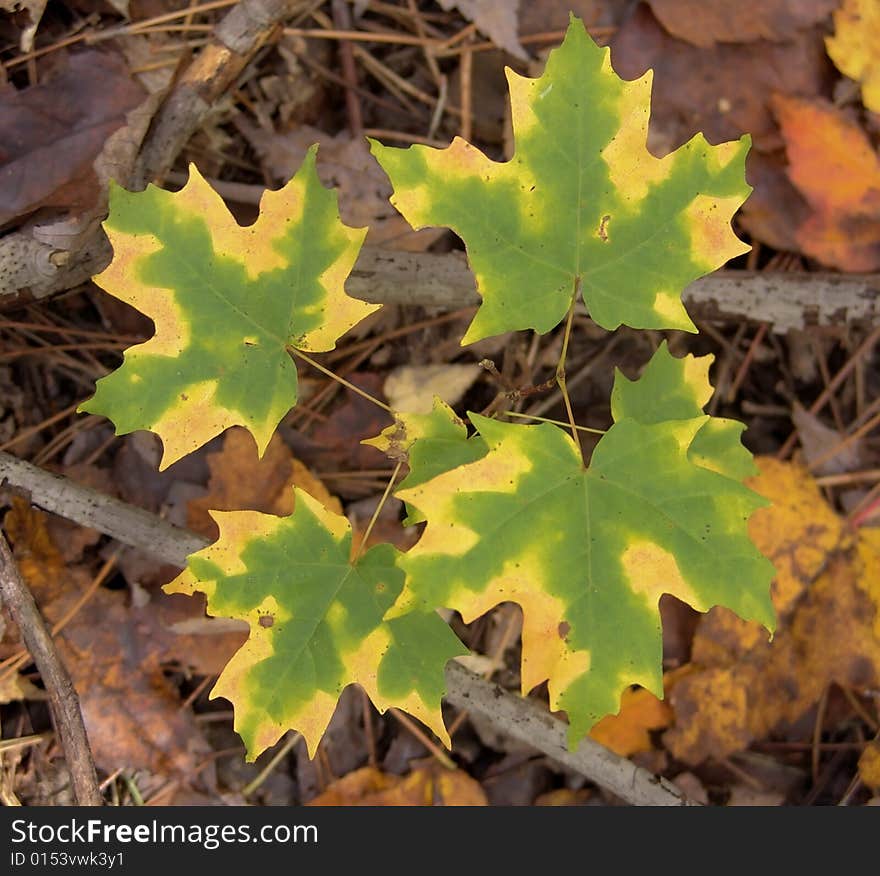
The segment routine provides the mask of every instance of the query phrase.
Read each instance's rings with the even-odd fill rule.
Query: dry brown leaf
[[[765,152],[783,146],[770,106],[770,98],[775,93],[810,96],[828,91],[835,76],[834,68],[826,56],[821,28],[799,31],[792,39],[783,43],[760,41],[744,44],[724,44],[709,48],[700,48],[670,36],[659,23],[646,5],[640,3],[610,41],[612,66],[625,79],[635,79],[652,67],[654,72],[648,147],[658,156],[668,153],[701,130],[712,144],[735,139],[746,133],[750,133],[755,148]]]
[[[521,60],[528,60],[528,55],[520,44],[518,37],[518,18],[519,0],[439,0],[440,6],[447,11],[457,9],[466,19],[470,21],[498,47],[508,52]]]
[[[429,764],[403,776],[388,774],[370,766],[359,769],[331,783],[329,787],[306,805],[314,806],[488,806],[485,795],[479,783],[461,770],[449,770],[436,764]]]
[[[224,433],[222,449],[207,455],[210,472],[207,495],[190,501],[188,505],[188,527],[210,538],[217,538],[218,530],[208,511],[256,510],[281,516],[292,514],[294,506],[294,485],[307,492],[335,513],[343,513],[338,499],[330,494],[322,482],[294,457],[291,451],[277,433],[272,438],[262,458],[258,457],[256,444],[249,431],[241,427],[232,427]]]
[[[592,728],[589,735],[596,741],[623,757],[627,757],[653,748],[650,731],[664,729],[672,722],[672,710],[666,702],[660,700],[649,691],[642,688],[628,688],[622,693],[620,710],[617,714],[607,716]]]
[[[530,0],[521,5],[519,16],[519,32],[522,36],[559,30],[564,31],[568,25],[570,13],[583,20],[588,29],[594,25],[606,26],[615,24],[615,14],[621,3],[609,3],[604,0]]]
[[[90,743],[98,766],[108,774],[122,768],[173,776],[186,782],[195,780],[197,764],[211,751],[190,710],[181,710],[178,691],[165,676],[162,667],[165,648],[150,607],[139,609],[126,606],[124,592],[99,589],[57,638],[60,653],[68,668],[77,692]],[[56,619],[68,611],[89,579],[78,574],[68,578],[67,594],[44,609],[49,619]]]
[[[811,213],[795,232],[801,251],[826,265],[849,271],[872,271],[880,268],[880,159],[863,129],[848,112],[822,99],[806,99],[776,95],[772,102],[784,138],[789,165],[788,176],[810,206]]]
[[[286,435],[298,458],[320,471],[335,471],[341,469],[352,471],[385,467],[388,459],[373,447],[358,443],[364,439],[373,437],[392,423],[389,414],[369,400],[345,388],[339,392],[339,402],[330,410],[328,418],[316,426],[308,436],[292,431]],[[356,372],[345,375],[349,381],[374,397],[381,397],[383,380],[376,372]],[[346,496],[363,496],[364,492],[357,492],[355,482],[339,481],[338,490]],[[371,488],[367,494],[375,492]]]
[[[39,599],[47,600],[57,595],[59,582],[64,566],[64,559],[50,536],[48,525],[48,515],[32,506],[22,498],[14,495],[11,501],[11,508],[4,517],[3,526],[10,543],[21,575]]]
[[[143,101],[145,93],[129,76],[126,67],[113,56],[95,49],[71,55],[67,67],[48,81],[19,91],[0,92],[0,117],[4,118],[0,132],[0,227],[28,214],[45,205],[79,211],[92,208],[101,196],[101,185],[93,164],[110,136],[126,124],[126,115]]]
[[[786,252],[798,252],[800,247],[796,237],[797,230],[810,214],[810,207],[788,178],[784,148],[765,154],[752,149],[747,157],[746,178],[754,190],[741,208],[739,219],[743,228],[756,239],[779,251]]]
[[[214,637],[177,636],[169,628],[172,616],[163,617],[157,603],[149,602],[141,608],[129,607],[127,592],[99,588],[72,615],[55,641],[76,690],[96,762],[108,774],[123,766],[190,781],[198,763],[210,750],[190,712],[181,712],[179,694],[164,675],[162,665],[175,659],[185,668],[219,668],[204,665],[210,655],[221,668],[247,637],[238,632]],[[47,527],[47,516],[14,496],[12,510],[5,515],[4,525],[19,566],[49,624],[54,624],[69,614],[92,583],[92,575],[85,567],[65,563]],[[184,599],[190,611],[204,611],[204,606]]]
[[[708,757],[725,757],[770,732],[793,724],[813,707],[829,684],[837,682],[860,690],[877,685],[880,673],[880,530],[861,529],[854,541],[802,467],[773,460],[759,460],[761,474],[751,482],[752,488],[771,498],[774,504],[754,514],[749,529],[759,548],[771,558],[778,570],[772,593],[780,621],[773,642],[722,608],[713,608],[700,623],[694,643],[691,671],[676,681],[669,692],[676,723],[663,737],[671,754],[688,763],[698,763]]]
[[[844,0],[841,6],[834,14],[834,35],[826,38],[827,52],[840,71],[849,77],[861,83],[863,104],[871,111],[880,113],[880,5],[874,0]]]
[[[796,31],[820,22],[836,8],[838,0],[739,0],[735,3],[725,0],[647,0],[655,15],[670,34],[697,46],[708,47],[717,43],[747,43],[757,40],[784,41],[793,37]]]
[[[442,230],[432,229],[415,232],[390,203],[392,188],[386,175],[370,152],[369,145],[364,138],[355,138],[347,131],[333,136],[309,125],[300,125],[285,133],[268,132],[238,119],[237,126],[256,151],[270,175],[279,183],[286,183],[298,169],[311,145],[318,143],[317,171],[322,184],[338,190],[340,215],[345,223],[354,227],[369,227],[366,243],[410,251],[423,251],[440,236]]]

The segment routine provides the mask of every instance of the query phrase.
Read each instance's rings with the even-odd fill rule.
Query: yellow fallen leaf
[[[401,776],[385,773],[374,767],[368,766],[354,771],[331,783],[326,790],[310,801],[307,805],[316,806],[456,806],[487,805],[487,800],[480,784],[461,770],[448,770],[438,765],[431,764],[417,769],[405,776]]]
[[[874,791],[880,789],[880,742],[873,740],[866,746],[861,755],[858,762],[859,777],[863,783]]]

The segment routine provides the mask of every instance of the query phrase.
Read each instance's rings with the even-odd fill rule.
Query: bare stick
[[[77,695],[69,675],[58,654],[50,633],[29,589],[21,577],[5,537],[0,532],[0,596],[19,628],[24,641],[36,664],[47,691],[54,726],[60,740],[71,776],[73,792],[77,804],[85,806],[103,806],[103,798],[99,789],[96,771],[80,709]]]
[[[511,693],[471,672],[452,660],[446,668],[447,700],[458,707],[482,716],[508,735],[541,751],[560,764],[588,778],[632,805],[669,806],[698,805],[688,799],[674,784],[643,769],[587,737],[582,740],[576,751],[569,751],[566,743],[567,725],[555,718],[534,702]]]
[[[202,537],[174,526],[155,515],[49,472],[4,452],[0,452],[0,487],[5,483],[28,492],[33,505],[109,535],[128,545],[135,547],[178,567],[184,566],[188,555],[205,547],[210,542]]]
[[[533,746],[568,768],[585,776],[628,802],[641,805],[682,805],[688,802],[672,784],[656,777],[589,739],[583,741],[576,752],[568,752],[565,742],[567,726],[527,700],[506,692],[451,662],[447,668],[448,700],[461,708],[484,715],[501,731]],[[174,526],[143,510],[103,495],[60,476],[53,475],[4,453],[0,453],[0,480],[29,491],[33,503],[39,507],[97,529],[125,543],[136,547],[166,563],[183,566],[188,555],[205,546],[208,542],[200,536]]]

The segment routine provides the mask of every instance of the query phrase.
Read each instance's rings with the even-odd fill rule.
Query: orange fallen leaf
[[[47,528],[47,515],[15,497],[12,510],[5,515],[4,524],[21,571],[49,625],[69,616],[69,620],[54,640],[77,692],[92,751],[99,767],[109,774],[122,767],[188,780],[193,778],[198,762],[211,751],[190,711],[181,711],[178,691],[166,677],[162,666],[176,647],[182,654],[193,645],[190,637],[178,637],[164,627],[152,602],[141,608],[129,606],[126,592],[99,588],[73,612],[93,580],[90,570],[81,565],[65,564]],[[230,656],[244,637],[236,635],[223,639]]]
[[[318,806],[479,806],[489,805],[480,784],[461,770],[448,770],[434,763],[417,769],[403,777],[383,772],[374,767],[366,766],[332,782],[326,790],[310,801],[307,805]]]
[[[653,746],[649,731],[667,728],[672,720],[672,710],[666,702],[660,700],[649,691],[643,688],[631,687],[624,691],[621,698],[621,707],[617,715],[608,715],[592,728],[589,735],[596,741],[623,757],[628,757],[636,753],[651,750]]]
[[[577,789],[559,788],[541,794],[533,800],[533,805],[540,806],[564,806],[583,805],[589,800],[592,795],[592,790],[587,788]]]
[[[796,231],[796,238],[803,252],[826,265],[849,271],[872,271],[880,268],[880,160],[866,133],[850,114],[824,100],[775,95],[772,104],[786,145],[789,178],[811,207],[811,213]]]

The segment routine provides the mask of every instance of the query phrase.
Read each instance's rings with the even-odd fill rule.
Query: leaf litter
[[[838,802],[856,776],[860,781],[848,802],[865,802],[878,790],[876,744],[869,741],[873,733],[871,692],[876,686],[876,592],[874,587],[877,547],[872,530],[872,481],[857,480],[877,466],[877,444],[871,434],[857,443],[858,455],[844,452],[834,457],[835,468],[809,473],[800,465],[762,460],[758,489],[774,496],[784,515],[763,520],[777,572],[772,594],[780,622],[774,641],[768,645],[761,630],[737,621],[719,608],[694,617],[698,629],[694,639],[683,633],[680,645],[670,651],[676,663],[665,667],[666,700],[660,701],[640,687],[627,692],[619,719],[606,719],[608,727],[622,727],[604,738],[612,747],[633,752],[629,756],[688,784],[682,764],[703,792],[709,787],[709,802],[798,802],[806,799]],[[712,143],[750,131],[758,148],[749,159],[749,181],[757,188],[734,221],[765,245],[752,266],[776,268],[789,262],[806,269],[828,266],[851,271],[864,262],[873,217],[871,169],[876,151],[875,127],[861,107],[871,110],[871,60],[868,55],[859,71],[847,68],[831,45],[851,37],[840,19],[860,5],[849,1],[835,17],[821,11],[822,3],[803,4],[794,10],[783,2],[767,4],[758,17],[728,17],[729,28],[699,26],[699,34],[693,33],[696,17],[683,14],[688,4],[656,1],[652,20],[644,6],[630,11],[629,4],[579,3],[577,10],[589,24],[610,28],[599,39],[612,42],[612,62],[629,79],[652,65],[656,70],[650,148],[660,156],[702,129]],[[184,784],[211,781],[211,767],[195,775],[211,752],[205,728],[222,723],[201,721],[213,713],[222,718],[223,702],[207,703],[203,692],[193,701],[200,720],[175,724],[171,714],[202,681],[216,674],[228,658],[223,656],[222,636],[204,631],[204,604],[185,597],[159,595],[155,588],[174,574],[169,571],[143,577],[144,584],[122,583],[132,590],[101,587],[59,636],[66,657],[77,670],[77,684],[89,692],[89,720],[99,737],[109,741],[119,733],[134,732],[120,700],[128,683],[136,692],[137,708],[166,716],[180,731],[174,742],[162,737],[161,731],[148,720],[150,744],[143,748],[99,743],[102,765],[108,776],[126,761],[129,769],[139,768],[162,784],[162,775],[179,777]],[[364,402],[362,413],[351,415],[358,398],[346,390],[323,409],[322,417],[290,416],[280,431],[294,452],[270,447],[265,477],[244,451],[225,451],[235,432],[215,442],[193,463],[169,469],[173,479],[153,486],[145,469],[138,484],[130,477],[125,490],[129,501],[145,501],[155,510],[171,508],[183,524],[191,508],[205,520],[197,492],[228,496],[229,504],[240,501],[233,489],[236,471],[242,472],[241,487],[254,486],[251,496],[259,492],[263,510],[283,514],[282,498],[296,462],[305,462],[319,478],[331,473],[326,483],[343,497],[343,511],[363,500],[374,502],[383,489],[377,475],[365,490],[356,487],[357,479],[333,481],[343,468],[355,473],[382,465],[374,449],[364,446],[348,457],[353,439],[377,434],[389,421]],[[277,128],[291,133],[312,124],[315,139],[338,139],[341,145],[357,142],[345,125],[341,86],[315,72],[327,56],[308,44],[285,37],[283,63],[270,51],[259,61],[258,76],[266,79],[263,91],[246,83],[235,112],[247,114],[263,100],[271,112],[279,112]],[[400,743],[414,738],[391,718],[364,712],[355,697],[339,716],[347,730],[326,745],[334,761],[322,766],[322,755],[308,762],[316,778],[306,797],[334,784],[337,775],[351,774],[371,758],[380,774],[394,776],[386,785],[407,785],[422,800],[428,785],[416,760],[429,752],[421,743]],[[788,434],[794,399],[806,409],[822,389],[819,379],[787,374],[787,340],[775,339],[758,369],[753,363],[734,402],[720,402],[718,413],[750,422],[746,440],[762,444],[764,452],[775,453]],[[9,519],[18,540],[17,555],[38,593],[42,586],[51,597],[47,605],[68,606],[71,598],[65,591],[79,595],[93,582],[105,543],[93,533],[78,538],[70,525],[53,519],[48,525]],[[50,414],[87,394],[70,376],[69,364],[49,346],[26,372],[21,361],[11,363],[12,384],[20,399],[0,414],[0,444]],[[846,381],[836,403],[844,418],[830,416],[830,411],[811,412],[809,421],[797,413],[794,422],[804,444],[803,460],[814,459],[853,431],[852,423],[865,422],[865,411],[877,389],[870,354],[855,381]],[[238,180],[261,189],[269,180],[273,187],[286,181],[258,151],[254,162],[253,144],[245,140],[232,120],[226,119],[226,141],[197,135],[186,158],[196,160],[206,175]],[[747,795],[723,765],[726,760],[760,777],[757,761],[744,756],[760,753],[788,764],[798,780],[782,794],[771,789],[764,798]],[[364,98],[368,124],[377,130],[398,127],[402,134],[425,136],[435,107],[399,104],[398,113]],[[459,769],[492,788],[501,787],[485,767],[486,757],[497,756],[485,741],[478,740],[467,721],[454,736]],[[388,49],[369,47],[387,69],[412,79],[422,91],[434,93],[438,85],[417,47],[395,56]],[[96,324],[88,298],[72,296],[42,311],[71,325],[112,332],[116,315]],[[11,727],[8,716],[39,725],[39,703],[30,680],[36,677],[25,667],[26,675],[10,675],[7,684],[28,698],[3,705],[4,727]],[[353,379],[378,394],[390,368],[407,364],[410,351],[390,344],[391,355],[360,363]],[[519,4],[521,36],[567,25],[567,8],[555,19],[557,3]],[[695,348],[684,342],[677,352],[719,353],[715,369],[741,361],[748,335],[738,340],[730,327],[722,327],[726,347],[713,347],[704,335]],[[315,102],[299,101],[276,90],[295,70],[312,70],[301,92],[336,101],[337,114],[314,112]],[[117,484],[128,467],[119,450],[132,445],[121,439],[92,464],[106,476],[82,474],[107,488],[106,474],[112,471]],[[575,777],[555,774],[556,790],[537,794],[533,802],[587,802],[591,789],[561,787],[576,782]],[[829,360],[819,363],[834,372],[844,364],[860,339],[837,331],[826,337]],[[496,677],[514,688],[518,682],[519,641],[515,633],[512,642],[502,643],[501,658]],[[829,784],[812,786],[810,759],[816,753],[821,764],[829,763],[833,746],[853,746],[852,753],[838,759]],[[381,210],[381,190],[377,178],[356,164],[349,185],[364,183],[363,193],[354,199]],[[835,191],[854,191],[853,199],[830,202],[816,167],[834,166],[842,181]],[[493,625],[479,621],[465,626],[455,617],[452,622],[471,648],[481,649]],[[458,74],[445,100],[454,109],[465,94],[468,80],[459,74],[461,54],[453,53],[441,63]],[[47,442],[65,426],[65,422],[16,445],[31,458],[45,449]],[[36,46],[45,45],[59,33],[57,12],[50,6],[36,34]],[[123,646],[143,656],[142,667],[124,666],[130,677],[120,682],[120,668],[106,655],[122,653]],[[442,142],[459,131],[457,115],[443,111],[433,135]],[[631,339],[618,352],[622,365],[632,367],[650,357]],[[862,525],[852,528],[844,516],[839,500],[845,490],[853,497]],[[83,629],[113,629],[112,636],[99,635],[92,673],[86,665],[93,645],[80,630],[80,613]],[[401,95],[364,77],[360,85],[388,102],[398,102]],[[170,48],[176,36],[155,34],[150,56],[137,59],[137,66],[148,66],[163,59],[155,50],[164,38]],[[3,327],[3,342],[15,349],[35,342],[16,329]],[[7,623],[1,646],[5,657],[19,653],[16,631]],[[499,353],[508,372],[518,375],[529,364],[502,348]],[[21,771],[21,796],[39,795],[32,768]],[[452,37],[463,19],[431,19],[428,25]],[[857,165],[834,151],[835,143],[852,143],[852,150],[866,158]],[[7,86],[23,94],[31,83],[21,65]],[[185,499],[169,501],[170,488],[179,477],[191,485]],[[608,415],[597,407],[598,392],[584,392],[581,404],[597,411],[593,423]],[[400,27],[399,22],[382,18],[366,4],[364,16],[388,29]],[[51,784],[40,744],[32,753],[31,767],[46,770],[46,788]],[[40,83],[48,80],[52,53],[36,61]],[[576,338],[574,349],[586,357],[600,349]],[[385,748],[390,744],[403,755],[384,769]],[[524,42],[530,54],[544,56],[544,43]],[[227,655],[241,642],[241,633],[228,633]],[[35,312],[12,311],[11,320],[33,321]],[[840,91],[847,83],[844,76],[859,80],[863,90]],[[449,239],[434,235],[431,245],[442,250],[450,246]],[[325,182],[347,187],[340,172],[323,178]],[[486,393],[479,381],[469,392],[469,401]],[[287,766],[295,778],[302,755],[296,754]],[[96,193],[93,180],[81,189],[90,200]],[[802,118],[815,120],[815,124],[792,121],[794,105]],[[9,46],[17,43],[22,30],[11,27]],[[678,17],[679,25],[660,13],[661,5]],[[365,724],[368,713],[372,727],[372,753]],[[436,335],[415,333],[414,337],[436,343]],[[197,13],[196,21],[211,21],[214,14]],[[105,95],[96,97],[96,110],[106,106]],[[714,46],[690,45],[688,34],[694,42],[714,41]],[[283,792],[294,798],[298,792],[294,783]],[[702,11],[707,16],[714,14],[715,6],[707,3]],[[693,71],[713,72],[706,82]],[[10,218],[10,228],[23,220],[20,214]],[[850,49],[849,56],[862,59],[859,49]],[[101,20],[119,23],[106,11]],[[48,545],[39,533],[42,527],[49,535]],[[112,366],[112,359],[99,352],[102,361]],[[489,141],[486,150],[498,149],[498,143]],[[86,201],[78,195],[73,210]],[[862,742],[853,727],[863,727]],[[166,57],[174,63],[181,50]],[[838,486],[834,479],[854,479]],[[827,55],[820,45],[828,37]],[[399,774],[412,775],[408,785]],[[220,761],[244,757],[241,752]],[[72,50],[72,60],[85,53]],[[823,695],[828,706],[820,713]],[[41,380],[49,393],[36,386]],[[77,648],[67,645],[67,635]]]

